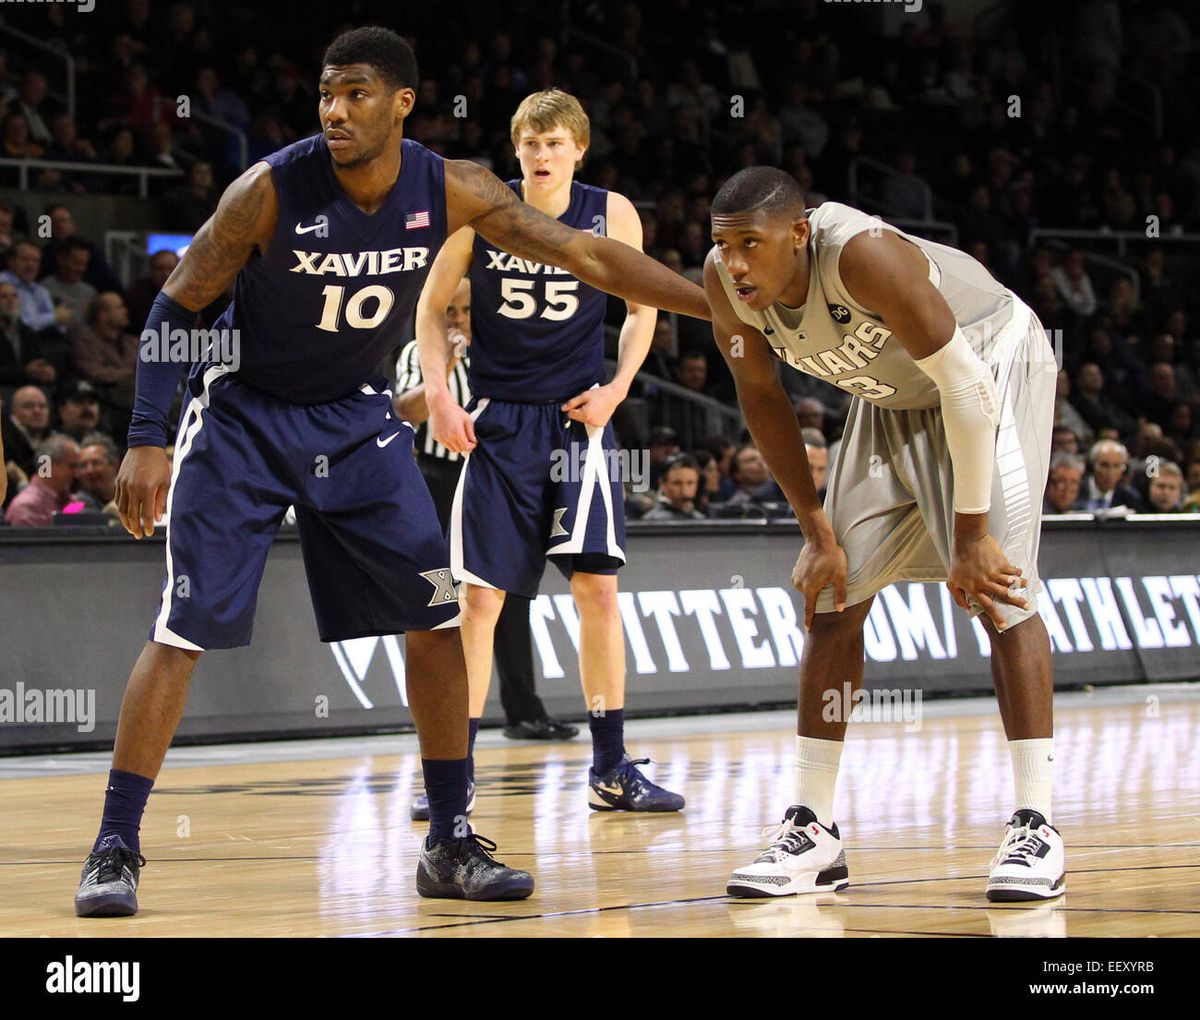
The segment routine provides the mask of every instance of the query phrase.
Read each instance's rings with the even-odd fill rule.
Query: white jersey
[[[778,356],[793,368],[828,381],[883,408],[913,410],[939,406],[940,398],[936,384],[918,366],[877,314],[855,302],[848,293],[839,272],[839,258],[846,243],[860,232],[888,230],[915,244],[929,261],[929,278],[947,302],[972,349],[992,367],[1012,359],[1014,346],[1027,336],[1030,312],[1021,300],[994,279],[978,261],[960,250],[907,234],[873,216],[839,203],[827,202],[807,212],[809,224],[809,288],[805,304],[795,309],[776,302],[761,312],[750,309],[739,299],[718,254],[716,260],[717,271],[737,318],[762,332]]]

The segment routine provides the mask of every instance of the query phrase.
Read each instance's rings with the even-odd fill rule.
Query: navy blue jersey
[[[215,326],[240,331],[238,379],[281,399],[300,404],[324,403],[347,396],[376,375],[379,363],[409,338],[405,333],[432,263],[446,236],[444,160],[415,141],[403,139],[400,176],[381,207],[370,216],[354,205],[337,181],[323,134],[294,143],[267,157],[278,198],[278,220],[267,254],[253,256],[237,275],[233,300]]]
[[[469,375],[470,389],[475,396],[515,402],[549,402],[568,399],[605,380],[603,323],[608,297],[559,267],[544,265],[502,251],[477,233],[469,273],[471,285],[471,357]],[[572,227],[600,234],[606,233],[608,191],[573,181],[570,205],[558,221]],[[521,181],[508,181],[508,186],[521,196]]]

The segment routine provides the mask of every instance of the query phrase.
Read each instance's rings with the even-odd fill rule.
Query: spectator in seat
[[[1139,404],[1148,419],[1167,429],[1172,410],[1179,401],[1174,366],[1167,362],[1160,361],[1151,365],[1148,371],[1146,389],[1140,397]]]
[[[1099,436],[1102,429],[1112,428],[1122,437],[1132,438],[1136,431],[1137,422],[1129,413],[1104,392],[1104,376],[1098,365],[1089,361],[1080,367],[1077,380],[1076,395],[1071,401],[1086,422]]]
[[[679,437],[673,428],[667,427],[658,427],[651,432],[648,450],[650,470],[649,482],[652,488],[657,488],[662,470],[667,460],[680,452]]]
[[[20,297],[15,286],[8,282],[0,282],[0,387],[40,384],[51,386],[57,381],[57,369],[42,356],[42,348],[38,335],[20,319]]]
[[[100,419],[100,399],[95,387],[86,381],[79,381],[63,392],[59,399],[58,410],[60,424],[59,431],[79,442],[86,436],[98,430]]]
[[[79,451],[79,457],[76,467],[76,476],[79,493],[95,510],[106,510],[115,499],[117,474],[120,461],[120,455],[116,444],[105,435],[98,433],[85,437]]]
[[[727,503],[749,503],[782,502],[787,500],[778,485],[771,477],[766,463],[758,449],[750,443],[738,449],[734,455],[731,476],[736,487],[728,499]]]
[[[1189,493],[1193,493],[1200,492],[1200,459],[1193,459],[1188,461],[1184,470],[1184,474],[1185,490]]]
[[[201,160],[196,162],[189,168],[185,183],[167,192],[163,199],[164,222],[167,229],[181,232],[194,233],[208,220],[215,210],[217,202],[212,165],[206,161]]]
[[[77,329],[83,325],[88,307],[97,295],[96,289],[84,280],[90,258],[89,245],[77,238],[71,238],[57,246],[54,274],[43,279],[42,283],[58,306],[68,308],[71,316],[66,325],[68,332]]]
[[[1043,514],[1051,515],[1068,513],[1081,508],[1079,498],[1085,470],[1085,464],[1083,458],[1075,454],[1059,451],[1051,455],[1049,473],[1043,504]]]
[[[1086,270],[1084,253],[1078,250],[1071,250],[1064,259],[1062,265],[1052,270],[1052,276],[1061,299],[1070,310],[1080,317],[1089,317],[1097,311],[1098,303],[1091,280]]]
[[[37,280],[41,265],[42,250],[31,241],[23,240],[15,243],[10,259],[10,269],[0,274],[0,282],[12,283],[19,295],[21,320],[35,332],[46,330],[61,330],[70,320],[70,309],[56,306],[50,293]]]
[[[126,291],[125,300],[130,324],[139,331],[146,322],[152,304],[179,262],[179,258],[173,251],[165,249],[156,252],[150,257],[147,275],[140,278]]]
[[[1184,496],[1184,481],[1182,472],[1178,465],[1170,461],[1163,461],[1158,464],[1156,473],[1150,478],[1148,489],[1147,510],[1153,513],[1172,513],[1181,512]]]
[[[45,154],[45,159],[66,162],[96,162],[97,152],[91,142],[78,136],[76,120],[67,112],[63,111],[54,116],[52,126],[53,140],[47,148]]]
[[[818,429],[805,426],[802,430],[811,477],[819,499],[824,500],[829,466],[830,452],[824,436]]]
[[[1093,441],[1093,432],[1077,409],[1071,404],[1071,385],[1070,376],[1066,369],[1058,371],[1054,418],[1055,432],[1064,427],[1085,444]],[[1078,452],[1076,449],[1068,452]]]
[[[50,405],[45,393],[40,387],[31,385],[17,389],[8,404],[8,413],[0,423],[4,430],[4,440],[9,460],[14,460],[28,473],[34,466],[33,448],[50,435]]]
[[[113,291],[97,295],[88,307],[86,325],[76,336],[72,350],[72,361],[75,371],[98,389],[114,412],[114,428],[119,432],[127,426],[134,399],[134,385],[138,360],[139,338],[128,330],[129,318],[123,298]]]
[[[1166,423],[1165,436],[1178,444],[1182,449],[1190,440],[1200,437],[1200,431],[1197,427],[1192,405],[1181,401],[1172,407]]]
[[[824,402],[814,397],[800,397],[793,400],[798,422],[802,429],[813,429],[824,435],[825,420],[827,412]]]
[[[9,268],[9,257],[17,238],[14,232],[14,223],[17,211],[11,202],[0,200],[0,271]]]
[[[49,123],[50,117],[46,105],[48,90],[48,83],[46,77],[40,70],[30,68],[23,75],[16,100],[10,107],[23,115],[28,125],[29,138],[37,145],[44,149],[53,140]]]
[[[1085,510],[1103,510],[1118,506],[1127,506],[1131,511],[1138,512],[1142,509],[1142,501],[1135,489],[1124,483],[1129,461],[1127,449],[1122,443],[1111,440],[1101,440],[1093,445],[1089,454],[1090,474],[1087,479],[1083,498]]]
[[[707,514],[709,502],[718,502],[723,478],[717,457],[707,449],[699,449],[693,455],[700,470],[700,480],[695,501],[696,509],[702,513]]]
[[[664,466],[660,477],[658,496],[654,506],[643,516],[644,520],[665,520],[670,521],[704,519],[704,514],[695,507],[700,481],[700,470],[697,461],[689,455],[681,454],[669,459]]]
[[[676,377],[676,360],[675,353],[677,344],[669,315],[660,315],[657,319],[650,349],[642,367],[643,371],[662,379],[671,379]]]
[[[5,514],[8,525],[15,527],[47,527],[51,525],[53,512],[60,511],[72,500],[71,491],[75,483],[75,470],[79,454],[78,444],[67,436],[53,435],[38,445],[35,451],[36,470],[31,474],[29,483],[11,502]]]
[[[134,132],[128,125],[118,124],[112,131],[108,138],[105,150],[100,161],[115,166],[134,169],[142,165],[138,152]],[[111,195],[137,196],[139,189],[138,178],[130,174],[113,174],[101,177],[93,187]]]
[[[37,159],[44,155],[43,147],[35,143],[30,136],[28,120],[22,113],[14,111],[8,113],[0,123],[0,155],[13,159]],[[9,171],[7,175],[14,186],[18,183],[14,171]]]
[[[43,255],[42,275],[47,276],[55,273],[57,256],[67,242],[82,243],[90,253],[83,279],[98,292],[108,290],[123,291],[122,285],[105,258],[99,246],[78,232],[76,223],[69,207],[61,203],[54,203],[47,206],[43,212],[50,217],[52,244]]]
[[[1067,426],[1057,425],[1052,429],[1051,454],[1061,452],[1079,455],[1079,438],[1076,432]]]

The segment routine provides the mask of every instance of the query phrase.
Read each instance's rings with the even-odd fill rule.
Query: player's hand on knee
[[[430,407],[429,427],[434,439],[453,452],[460,453],[470,452],[477,444],[473,422],[470,416],[462,407],[449,403],[441,403]]]
[[[130,534],[139,539],[153,535],[155,521],[164,516],[171,477],[171,465],[163,448],[155,446],[130,447],[121,465],[116,482],[116,506],[121,523]]]
[[[609,384],[589,389],[564,403],[561,408],[571,420],[578,421],[593,427],[602,427],[607,424],[622,398]]]
[[[848,564],[844,549],[834,540],[815,540],[806,542],[793,569],[792,582],[795,588],[805,595],[805,628],[811,631],[819,594],[824,588],[833,585],[835,606],[838,612],[844,611],[846,599]]]
[[[947,575],[947,588],[959,606],[967,610],[972,600],[979,605],[999,629],[1005,629],[1006,623],[996,603],[1005,603],[1026,609],[1028,602],[1023,593],[1029,581],[1021,576],[1021,569],[1011,564],[996,540],[989,534],[976,541],[956,545],[954,561]]]

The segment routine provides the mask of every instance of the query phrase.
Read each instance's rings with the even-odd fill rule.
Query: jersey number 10
[[[368,329],[377,327],[385,320],[394,302],[394,294],[392,290],[381,285],[369,285],[353,293],[345,307],[345,321],[351,328]],[[338,333],[345,287],[336,285],[328,285],[323,288],[324,304],[322,315],[317,327],[324,331]],[[372,299],[379,303],[370,315],[363,314],[364,304]]]
[[[532,291],[538,281],[504,277],[501,281],[501,295],[505,302],[497,309],[500,314],[512,319],[523,319],[532,317],[537,309],[537,301]],[[546,281],[544,294],[545,304],[540,313],[540,317],[552,321],[561,321],[571,318],[579,307],[579,298],[574,292],[578,289],[579,280],[563,281]]]

